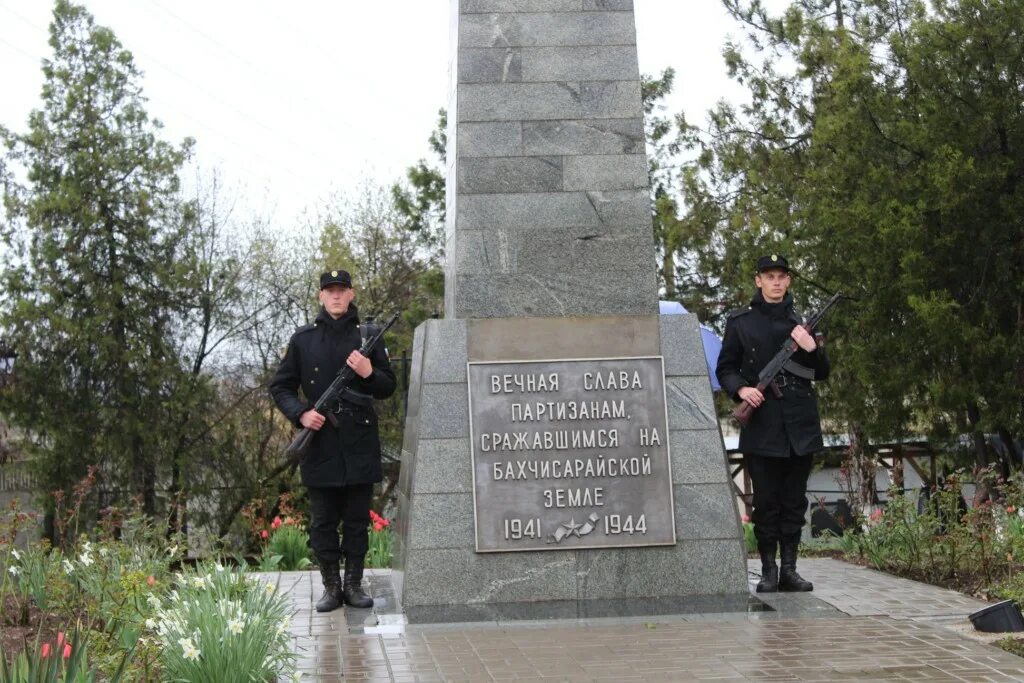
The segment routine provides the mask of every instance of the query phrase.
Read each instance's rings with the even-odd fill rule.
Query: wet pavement
[[[319,575],[308,571],[264,575],[269,580],[278,582],[294,605],[292,631],[303,681],[545,681],[835,681],[1024,681],[1024,660],[987,644],[975,634],[966,616],[986,603],[949,591],[829,559],[801,559],[800,572],[816,585],[813,593],[714,597],[641,602],[559,603],[423,608],[404,614],[396,604],[388,570],[367,571],[368,586],[376,605],[366,611],[347,608],[321,615],[312,607],[320,594]],[[758,562],[749,565],[751,587],[757,580]]]

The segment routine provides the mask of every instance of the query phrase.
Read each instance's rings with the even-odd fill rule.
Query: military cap
[[[772,254],[760,257],[757,262],[757,272],[760,273],[770,269],[779,268],[789,273],[790,269],[787,259],[783,256],[778,254]]]
[[[341,285],[347,287],[352,287],[352,282],[350,274],[344,270],[331,270],[320,275],[320,289],[322,290],[331,285]]]

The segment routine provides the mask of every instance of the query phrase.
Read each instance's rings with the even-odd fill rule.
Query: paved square
[[[641,617],[514,620],[409,625],[393,600],[388,571],[368,571],[375,607],[370,610],[341,609],[323,616],[312,607],[320,592],[319,575],[307,571],[263,575],[278,583],[294,605],[293,631],[301,671],[306,681],[473,681],[600,682],[649,681],[1024,681],[1024,660],[971,637],[967,614],[986,604],[959,594],[834,560],[801,560],[801,573],[816,584],[814,593],[761,596],[775,611],[727,611]],[[758,562],[750,562],[751,586],[757,581]]]

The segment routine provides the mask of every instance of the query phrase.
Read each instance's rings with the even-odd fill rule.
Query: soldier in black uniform
[[[315,606],[319,612],[331,611],[343,603],[356,607],[371,607],[374,601],[361,588],[365,555],[368,549],[369,512],[374,484],[383,478],[377,419],[371,400],[389,398],[397,385],[383,344],[377,344],[368,358],[359,353],[363,338],[371,336],[377,331],[360,324],[350,274],[342,269],[321,274],[319,299],[323,305],[314,323],[300,328],[293,334],[284,357],[269,384],[270,393],[279,409],[297,427],[306,427],[317,432],[301,465],[301,480],[308,489],[311,511],[310,542],[319,565],[326,593]],[[345,364],[358,375],[329,416],[313,411],[312,406]],[[339,564],[344,558],[344,583]],[[343,530],[339,547],[338,522]]]
[[[749,306],[729,313],[716,373],[723,390],[736,401],[747,401],[755,408],[749,423],[741,429],[739,449],[744,454],[753,485],[753,523],[762,562],[762,578],[757,587],[757,592],[810,591],[814,587],[796,572],[797,552],[808,503],[806,492],[813,454],[823,448],[817,401],[811,381],[826,380],[830,367],[825,351],[804,327],[788,292],[791,276],[787,259],[777,254],[758,259],[755,283],[758,288]],[[800,346],[778,377],[773,388],[764,394],[756,389],[759,373],[790,337]],[[781,546],[781,571],[776,565],[776,552]]]

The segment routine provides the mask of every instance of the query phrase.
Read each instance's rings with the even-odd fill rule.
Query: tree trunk
[[[1021,452],[1008,428],[1004,425],[1000,425],[996,430],[1004,447],[1004,455],[1003,459],[1004,471],[1004,477],[1009,478],[1010,474],[1016,469],[1021,469]]]

